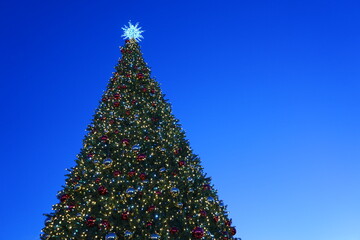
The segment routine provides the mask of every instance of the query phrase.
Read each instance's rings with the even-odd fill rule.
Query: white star
[[[141,30],[141,27],[138,27],[139,22],[134,25],[129,21],[129,26],[127,26],[125,25],[122,29],[124,30],[124,34],[121,36],[125,39],[135,39],[137,41],[141,41],[141,37],[142,38],[144,37],[140,34],[145,31]]]

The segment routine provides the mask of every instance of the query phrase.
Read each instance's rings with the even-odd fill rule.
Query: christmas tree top
[[[134,26],[129,20],[129,26],[127,26],[125,25],[122,29],[124,30],[124,34],[121,36],[125,39],[133,39],[139,42],[144,37],[140,34],[144,32],[145,31],[141,30],[141,27],[138,27],[139,23],[136,23]]]

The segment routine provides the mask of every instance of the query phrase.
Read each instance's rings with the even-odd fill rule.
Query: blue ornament
[[[110,233],[105,236],[105,240],[114,240],[118,239],[117,235],[114,233]]]
[[[154,233],[155,234],[151,234],[150,237],[150,239],[155,240],[161,239],[160,238],[160,236],[159,235]]]
[[[124,232],[124,236],[127,238],[131,238],[133,234],[133,233],[127,230]]]

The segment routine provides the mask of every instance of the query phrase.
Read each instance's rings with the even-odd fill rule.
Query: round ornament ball
[[[213,203],[215,201],[213,197],[212,198],[211,196],[207,198],[207,200],[208,202]]]
[[[235,227],[231,227],[230,230],[231,235],[235,235],[236,233],[237,232]]]
[[[179,231],[180,230],[176,227],[171,227],[169,231],[170,233],[170,234],[174,235],[178,233]]]
[[[122,141],[121,141],[123,146],[126,146],[130,144],[130,140],[128,139],[122,139]]]
[[[179,195],[180,191],[178,188],[175,187],[170,190],[172,195],[175,196]]]
[[[133,171],[129,171],[128,174],[128,176],[131,177],[135,176],[136,172],[132,170]]]
[[[45,221],[45,225],[46,225],[52,222],[52,216],[51,218],[50,216],[46,218]]]
[[[200,215],[204,217],[207,216],[207,212],[205,210],[201,210],[200,213]]]
[[[136,190],[132,187],[130,187],[126,190],[126,194],[129,196],[134,196]]]
[[[120,176],[121,174],[122,173],[118,170],[117,170],[113,172],[113,176],[116,177]]]
[[[114,233],[109,233],[105,236],[105,240],[117,240],[118,238],[116,234]]]
[[[67,201],[66,200],[70,198],[70,195],[66,194],[64,194],[60,197],[60,201],[63,202]]]
[[[101,223],[101,225],[102,227],[108,229],[106,228],[110,228],[110,222],[107,220],[103,220]]]
[[[183,209],[183,203],[179,202],[178,204],[177,202],[177,207],[181,209],[182,207]]]
[[[150,205],[152,206],[149,206],[147,211],[150,212],[154,211],[156,207],[154,205]]]
[[[166,168],[165,167],[161,167],[159,170],[160,173],[162,173],[166,172]]]
[[[195,227],[192,232],[193,237],[197,239],[201,239],[204,235],[204,230],[200,227]]]
[[[181,167],[185,165],[185,161],[179,161],[178,163],[179,167]]]
[[[139,144],[135,144],[132,148],[132,150],[136,151],[140,150],[140,145]]]
[[[120,97],[120,95],[121,94],[118,93],[114,94],[114,98],[117,99],[121,98]]]
[[[121,219],[124,220],[128,220],[129,212],[123,212],[121,215]]]
[[[137,160],[140,161],[144,161],[146,159],[146,155],[144,154],[140,154],[137,156]]]
[[[86,224],[89,228],[90,227],[95,226],[96,220],[94,217],[89,217],[88,219],[87,217]]]
[[[139,177],[141,180],[145,180],[147,177],[145,173],[141,173],[139,176]]]
[[[106,187],[102,186],[101,185],[98,189],[98,193],[101,195],[104,195],[108,193],[108,191]]]
[[[131,231],[126,230],[124,233],[124,237],[127,238],[131,238],[133,234]]]
[[[79,191],[81,188],[81,184],[77,184],[74,186],[74,190]]]
[[[107,167],[111,166],[113,162],[113,160],[109,158],[106,158],[103,162],[103,164]]]
[[[150,239],[155,240],[161,239],[159,238],[161,237],[157,234],[155,233],[150,235]]]

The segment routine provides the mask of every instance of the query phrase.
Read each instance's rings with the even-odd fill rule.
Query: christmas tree
[[[165,99],[158,84],[150,75],[150,70],[144,61],[139,46],[142,30],[136,25],[130,24],[124,28],[125,45],[121,49],[122,57],[115,68],[116,72],[112,76],[91,124],[87,128],[88,132],[83,141],[83,147],[77,156],[76,164],[66,176],[66,184],[58,194],[59,202],[53,206],[53,212],[47,215],[41,239],[142,239],[174,239],[178,240],[195,239],[234,239],[236,231],[227,215],[226,207],[222,201],[218,199],[217,193],[211,183],[211,179],[204,174],[199,157],[193,153],[178,120],[173,116],[170,105]]]

